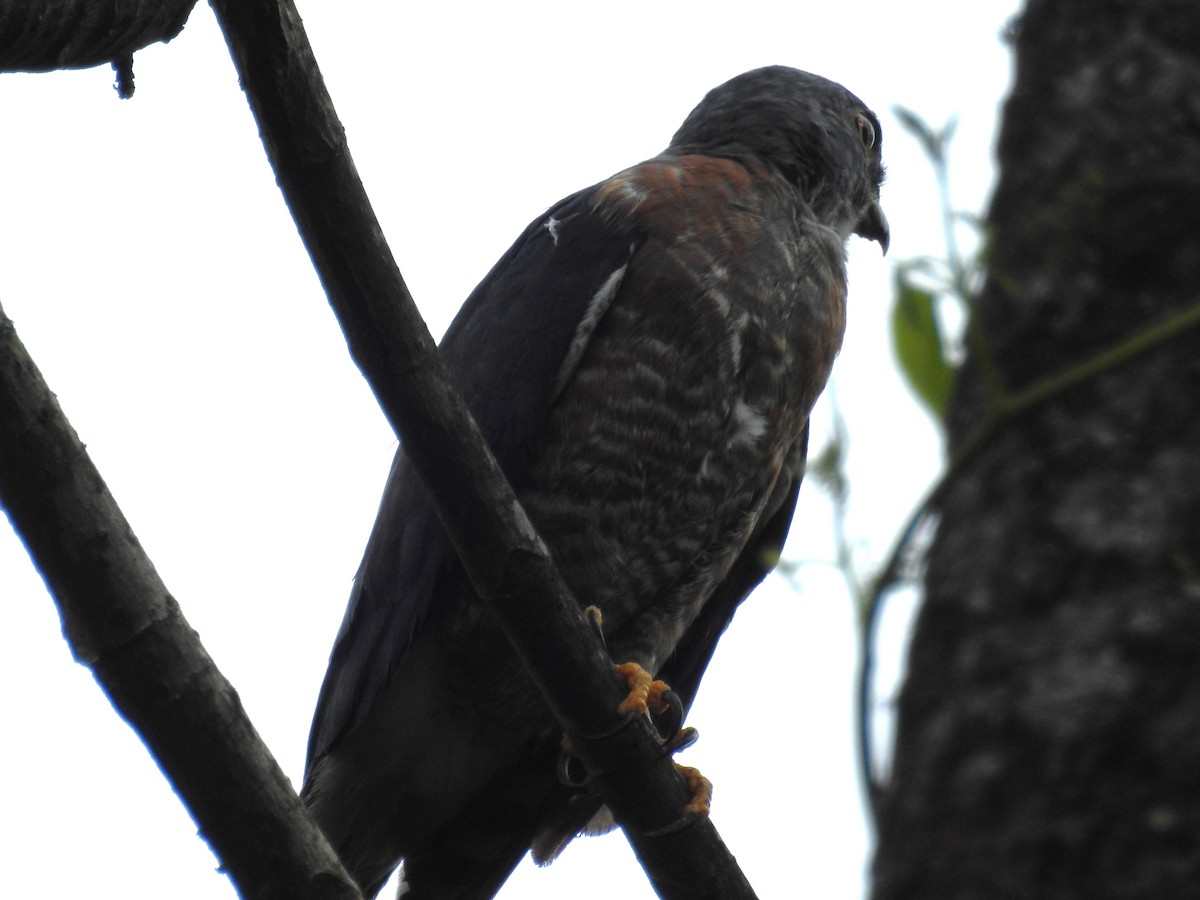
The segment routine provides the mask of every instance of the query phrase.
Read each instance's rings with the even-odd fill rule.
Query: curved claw
[[[652,721],[659,735],[666,742],[670,743],[680,731],[683,724],[684,712],[682,700],[676,692],[668,689],[660,694],[658,698],[662,709],[652,709]]]
[[[573,754],[569,748],[565,747],[560,752],[556,768],[556,773],[559,783],[565,787],[575,789],[586,787],[591,782],[591,777],[583,763],[579,758]]]
[[[663,748],[665,754],[672,755],[690,747],[698,741],[699,733],[697,729],[689,727],[679,729],[664,741]]]
[[[602,645],[606,644],[603,629],[603,616],[601,610],[596,605],[590,605],[583,609],[584,617],[600,639]]]
[[[663,699],[664,695],[670,692],[669,686],[664,682],[655,679],[637,662],[626,662],[615,666],[617,673],[625,680],[630,692],[618,707],[617,712],[622,715],[632,712],[647,714],[651,712],[658,714],[665,713],[669,708],[668,702]]]

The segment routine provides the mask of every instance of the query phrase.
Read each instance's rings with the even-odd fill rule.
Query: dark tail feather
[[[481,841],[464,840],[463,835],[455,835],[451,843],[437,845],[420,854],[405,860],[402,871],[404,881],[400,895],[406,900],[492,900],[529,848],[529,835],[493,835],[491,840]]]
[[[554,746],[524,757],[521,764],[498,777],[466,808],[419,851],[409,854],[403,864],[404,888],[401,893],[404,900],[491,900],[529,849],[535,833],[549,810],[565,802],[566,792],[554,779]]]

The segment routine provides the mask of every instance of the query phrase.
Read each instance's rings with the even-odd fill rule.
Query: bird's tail
[[[477,835],[478,841],[458,835],[446,843],[439,843],[405,860],[402,870],[402,881],[398,896],[407,900],[491,900],[499,890],[528,850],[530,835],[494,832],[488,835]]]
[[[473,800],[429,841],[405,858],[400,896],[407,900],[489,900],[496,894],[529,849],[536,833],[552,808],[557,808],[566,799],[566,792],[552,776],[555,746],[543,746],[521,758],[518,764],[492,780]]]

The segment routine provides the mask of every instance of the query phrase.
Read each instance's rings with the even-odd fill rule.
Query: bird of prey
[[[577,600],[602,612],[603,634],[614,662],[633,662],[669,682],[688,707],[716,644],[739,604],[773,567],[789,526],[804,468],[810,409],[825,385],[845,331],[847,238],[854,233],[887,246],[890,233],[878,199],[883,173],[878,119],[859,99],[834,81],[776,65],[742,74],[706,94],[661,154],[564,199],[530,224],[469,297],[440,345],[472,413]],[[558,776],[562,734],[488,608],[473,590],[402,447],[393,465],[321,690],[311,731],[302,799],[367,897],[373,897],[402,859],[407,900],[479,900],[493,896],[526,851],[545,862],[578,832],[597,829],[605,817],[600,802]]]

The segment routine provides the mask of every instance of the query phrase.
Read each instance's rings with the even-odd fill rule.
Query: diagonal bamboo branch
[[[212,0],[278,181],[357,362],[423,480],[477,591],[493,605],[512,643],[590,771],[605,773],[605,797],[661,896],[671,898],[749,898],[754,894],[709,819],[673,830],[690,795],[647,720],[636,719],[624,728],[615,710],[625,691],[599,638],[586,623],[465,407],[404,283],[363,188],[297,12],[289,0]]]

